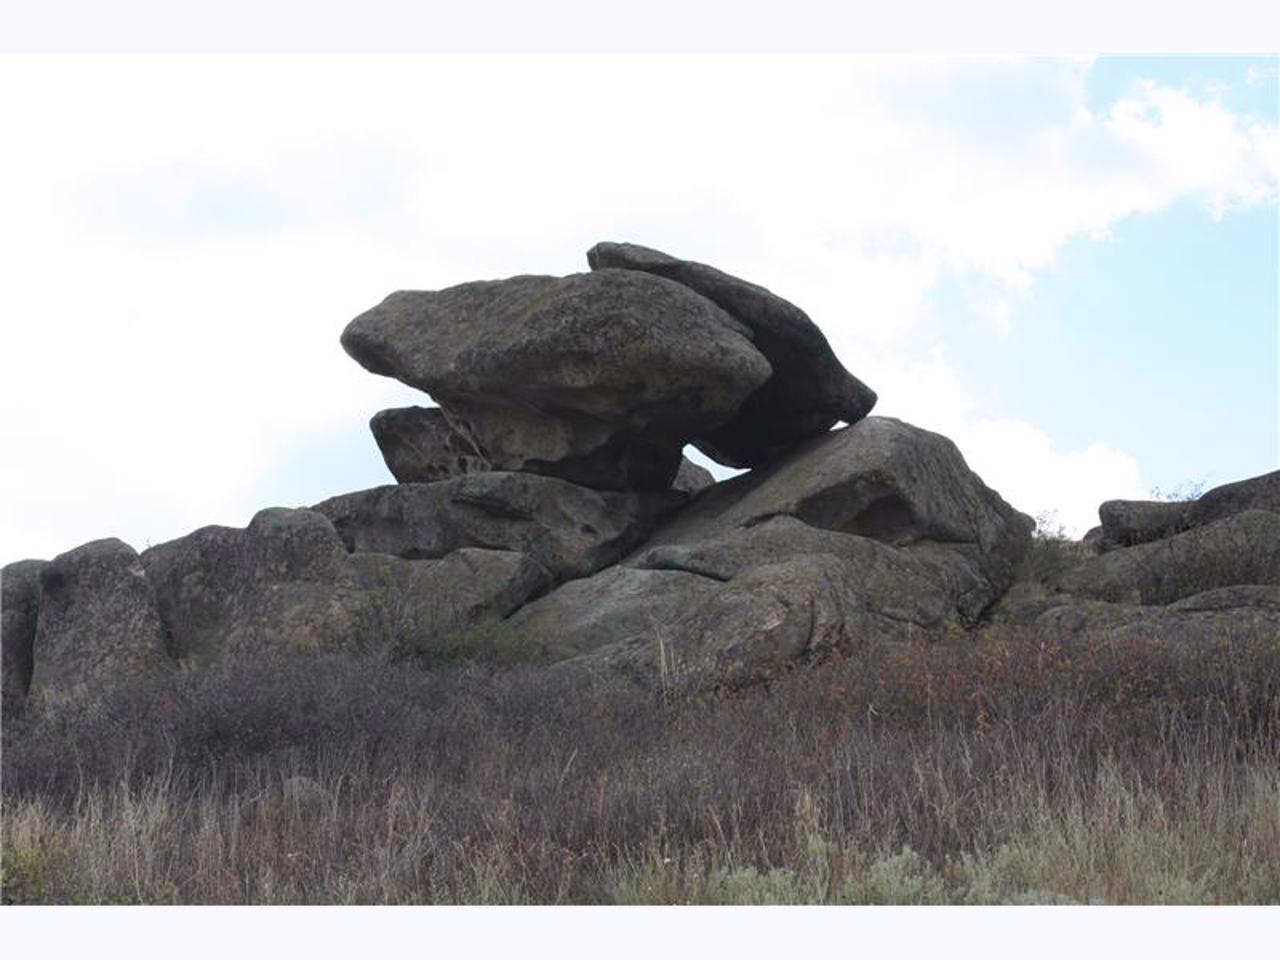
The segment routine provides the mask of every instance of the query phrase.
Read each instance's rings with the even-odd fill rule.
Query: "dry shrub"
[[[1280,853],[1280,784],[1274,783],[1280,737],[1280,645],[1209,639],[1192,650],[1147,637],[1109,646],[1014,630],[979,637],[904,645],[875,644],[734,694],[665,699],[623,684],[573,682],[552,670],[467,664],[428,672],[384,661],[309,656],[258,662],[227,671],[184,674],[119,689],[96,704],[4,728],[5,852],[27,874],[5,877],[6,897],[40,901],[287,902],[415,902],[820,901],[1076,899],[1280,899]],[[313,778],[325,799],[282,801],[288,777]],[[1220,858],[1207,875],[1194,858]]]

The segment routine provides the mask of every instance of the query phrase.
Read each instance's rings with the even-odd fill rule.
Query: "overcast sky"
[[[1278,468],[1277,375],[1277,62],[1275,58],[978,59],[819,57],[5,57],[0,60],[0,100],[4,348],[0,381],[0,561],[52,555],[99,536],[119,536],[140,549],[210,523],[244,525],[259,507],[303,504],[392,480],[366,427],[373,412],[426,397],[356,366],[337,343],[346,322],[396,288],[434,289],[473,279],[586,270],[585,251],[599,239],[635,241],[706,262],[766,286],[807,310],[850,370],[880,393],[876,410],[948,434],[987,483],[1029,514],[1049,513],[1076,535],[1095,523],[1099,501],[1230,481]]]

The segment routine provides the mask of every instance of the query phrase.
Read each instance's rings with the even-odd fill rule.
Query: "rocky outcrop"
[[[120,540],[96,541],[54,559],[11,564],[1,572],[5,711],[27,698],[37,706],[99,692],[121,681],[184,666],[226,665],[276,651],[377,651],[428,666],[464,657],[532,659],[573,675],[622,674],[653,688],[730,686],[767,680],[800,661],[872,643],[933,639],[984,629],[1040,630],[1086,643],[1153,635],[1193,642],[1280,632],[1280,472],[1217,488],[1187,504],[1108,501],[1087,541],[1028,558],[1033,524],[975,475],[950,439],[890,418],[868,416],[876,395],[841,366],[823,335],[801,310],[767,290],[704,265],[633,245],[604,243],[588,253],[592,273],[463,284],[436,292],[398,292],[347,325],[342,344],[364,367],[429,392],[440,406],[382,410],[369,425],[396,483],[337,496],[307,509],[264,509],[245,528],[207,527],[138,555]],[[748,472],[720,483],[681,455],[688,442]]]
[[[1153,542],[1250,510],[1280,512],[1280,470],[1216,487],[1191,501],[1131,501],[1117,500],[1104,502],[1099,508],[1103,534],[1102,549],[1113,549]]]
[[[1257,510],[1248,510],[1160,540],[1106,553],[1089,559],[1061,574],[1052,585],[1061,592],[1105,601],[1163,605],[1212,589],[1230,586],[1280,584],[1280,514]]]
[[[673,280],[709,299],[750,330],[753,342],[772,367],[772,376],[741,405],[733,419],[696,439],[697,446],[714,459],[729,466],[752,467],[766,463],[790,451],[796,444],[828,431],[837,421],[853,423],[870,413],[877,394],[842,367],[820,330],[801,309],[763,288],[698,262],[682,260],[653,249],[629,243],[602,242],[587,253],[593,271],[614,268],[645,272]]]
[[[679,468],[672,484],[672,490],[692,497],[716,483],[715,477],[709,470],[694,463],[686,458],[682,458]]]
[[[1186,514],[1186,524],[1188,528],[1202,526],[1250,510],[1261,510],[1280,513],[1280,471],[1274,471],[1263,475],[1219,486],[1210,490],[1188,504]]]
[[[451,423],[495,469],[539,473],[605,489],[666,489],[675,476],[684,444],[730,420],[746,398],[769,378],[773,369],[751,343],[749,331],[713,303],[674,281],[634,271],[607,270],[561,278],[532,276],[464,284],[436,292],[399,291],[351,322],[342,335],[343,348],[366,368],[428,392],[446,412]]]
[[[668,682],[675,674],[692,682],[743,683],[768,677],[794,659],[868,642],[926,636],[971,623],[1007,586],[1028,543],[1031,523],[981,483],[946,439],[892,420],[872,417],[801,447],[780,463],[707,489],[619,566],[565,585],[511,617],[511,625],[536,644],[546,659],[565,661],[565,669],[625,671],[643,682]]]
[[[433,482],[467,474],[488,471],[493,467],[467,439],[450,425],[442,409],[413,406],[380,411],[370,420],[370,428],[388,468],[399,483]]]
[[[31,678],[33,663],[33,649],[37,625],[40,589],[40,572],[46,564],[41,560],[29,559],[8,564],[0,569],[0,674],[2,680],[0,692],[3,714],[9,716],[19,713],[24,703]]]
[[[358,575],[330,520],[317,512],[276,508],[259,512],[245,529],[211,526],[143,552],[141,559],[157,598],[172,658],[196,665],[232,662],[260,652],[356,648],[367,634],[362,619],[362,589]]]
[[[863,537],[898,547],[915,548],[941,565],[965,569],[985,583],[971,583],[965,611],[974,616],[1007,588],[1030,541],[1032,521],[1009,506],[969,470],[955,445],[944,437],[889,418],[872,417],[809,442],[778,463],[716,485],[655,533],[649,545],[692,544],[755,525],[774,516],[790,516],[814,528]]]
[[[330,518],[349,551],[385,553],[408,559],[432,559],[465,547],[511,550],[530,556],[559,579],[586,576],[615,561],[640,542],[662,514],[679,503],[674,495],[597,491],[554,478],[522,473],[488,472],[435,483],[390,485],[332,498],[312,508]]]
[[[392,652],[419,655],[429,659],[447,656],[456,650],[468,631],[487,621],[503,619],[551,587],[554,581],[550,573],[532,558],[514,551],[462,548],[436,560],[406,560],[389,554],[357,553],[351,556],[363,589],[363,610],[382,646]]]
[[[1098,507],[1101,526],[1100,549],[1104,551],[1146,543],[1165,538],[1185,530],[1188,525],[1186,521],[1187,503],[1181,502],[1111,500],[1103,503]]]
[[[77,699],[126,681],[156,675],[173,667],[165,648],[165,638],[154,592],[136,550],[113,538],[90,542],[53,559],[41,569],[39,607],[28,701],[38,708]]]

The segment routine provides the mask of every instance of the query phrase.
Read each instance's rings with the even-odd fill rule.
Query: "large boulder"
[[[1247,510],[1157,541],[1115,550],[1088,559],[1058,576],[1052,585],[1060,591],[1104,601],[1164,605],[1217,587],[1280,584],[1280,513],[1256,510]]]
[[[1011,507],[970,470],[950,439],[891,418],[871,417],[808,442],[777,463],[723,482],[705,491],[649,539],[648,547],[709,541],[733,530],[752,527],[771,517],[790,516],[815,528],[862,537],[910,550],[943,566],[964,568],[958,575],[969,581],[966,603],[967,614],[974,616],[1008,588],[1030,543],[1032,520]]]
[[[466,474],[487,471],[493,467],[467,439],[450,425],[442,409],[413,406],[380,411],[370,420],[370,427],[388,468],[399,483],[432,482]]]
[[[41,569],[39,607],[28,702],[39,708],[84,698],[126,681],[158,675],[174,667],[166,652],[165,638],[154,592],[136,550],[116,538],[90,542],[56,557]]]
[[[350,556],[365,591],[364,604],[383,647],[397,653],[415,654],[430,659],[454,654],[468,631],[484,623],[503,619],[552,586],[552,575],[531,557],[512,551],[464,548],[433,560],[406,560],[389,554],[357,553]]]
[[[748,398],[730,421],[700,435],[695,443],[711,457],[729,466],[754,467],[776,459],[798,443],[828,430],[838,421],[854,423],[868,414],[876,402],[876,393],[843,368],[820,330],[801,309],[765,289],[699,262],[679,259],[636,244],[601,242],[588,252],[588,261],[593,270],[617,268],[648,273],[676,281],[712,301],[751,330],[754,346],[767,358],[774,375]]]
[[[1147,543],[1166,538],[1186,529],[1188,503],[1180,501],[1141,501],[1111,500],[1101,504],[1098,511],[1101,524],[1100,550],[1105,551]]]
[[[30,559],[12,563],[0,568],[0,690],[3,714],[9,716],[21,710],[31,678],[33,663],[33,647],[36,633],[40,590],[40,574],[46,561]]]
[[[604,489],[665,489],[672,483],[684,444],[729,422],[746,399],[771,376],[772,368],[751,342],[750,332],[708,299],[671,280],[630,270],[605,270],[565,277],[523,276],[503,280],[467,283],[439,291],[400,291],[352,321],[343,332],[342,344],[351,356],[372,372],[393,377],[428,393],[447,411],[450,422],[495,469],[541,473]]]
[[[1189,504],[1186,515],[1187,527],[1201,526],[1249,510],[1261,510],[1280,513],[1280,470],[1220,486],[1208,491]]]
[[[1102,523],[1102,548],[1107,550],[1152,542],[1250,510],[1280,512],[1280,470],[1228,484],[1211,489],[1195,499],[1183,501],[1134,501],[1116,500],[1104,502],[1098,509]]]
[[[694,463],[688,459],[682,457],[678,471],[672,483],[672,489],[676,491],[690,496],[694,496],[717,483],[714,475],[707,469]]]
[[[896,609],[903,611],[901,618],[937,626],[961,610],[967,591],[976,586],[976,579],[963,562],[949,564],[937,557],[920,555],[864,537],[812,527],[797,518],[779,514],[747,527],[731,528],[711,537],[687,543],[660,544],[643,548],[627,559],[626,564],[642,569],[679,570],[726,582],[757,566],[783,564],[801,557],[827,555],[843,560],[856,574],[857,584],[868,606],[892,615]]]
[[[772,675],[797,657],[876,640],[899,640],[943,631],[957,616],[960,591],[934,561],[864,537],[813,528],[792,517],[776,516],[747,529],[735,529],[693,544],[667,544],[642,549],[621,565],[564,585],[514,615],[509,623],[517,635],[549,661],[580,658],[576,667],[596,671],[614,667],[645,682],[739,683]]]
[[[615,565],[588,578],[571,581],[518,611],[509,621],[513,634],[542,660],[552,662],[609,647],[636,642],[653,644],[656,648],[677,635],[681,621],[717,592],[722,585],[716,580],[683,571],[639,569]]]
[[[514,628],[561,660],[557,668],[577,674],[622,675],[644,686],[735,686],[770,679],[800,660],[877,641],[902,641],[934,634],[945,626],[946,598],[926,581],[903,594],[882,591],[853,562],[830,554],[816,553],[750,567],[725,582],[682,571],[614,568],[584,581],[568,584],[519,612],[511,621]]]
[[[211,526],[144,551],[141,560],[154,587],[173,658],[196,665],[225,664],[256,654],[279,651],[324,651],[356,647],[365,634],[362,618],[363,591],[358,575],[337,532],[327,517],[311,511],[274,508],[260,511],[245,529]]]
[[[642,539],[664,512],[668,511],[680,500],[676,494],[640,494],[594,490],[547,476],[497,471],[459,477],[438,483],[389,485],[330,498],[312,508],[330,518],[349,551],[392,554],[407,559],[436,559],[463,547],[511,550],[530,556],[559,579],[586,576],[619,559]]]

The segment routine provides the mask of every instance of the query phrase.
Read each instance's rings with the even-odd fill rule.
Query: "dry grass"
[[[1166,649],[1155,639],[1120,650],[1007,632],[976,641],[869,647],[854,656],[798,670],[769,687],[713,698],[662,699],[632,688],[573,685],[530,667],[505,671],[474,665],[422,673],[393,664],[318,658],[264,664],[227,674],[193,674],[125,690],[79,714],[5,726],[2,884],[6,903],[995,903],[1028,902],[1186,903],[1280,901],[1280,641],[1244,646],[1222,638],[1192,650]],[[319,788],[286,793],[280,786],[293,775],[313,778]]]

